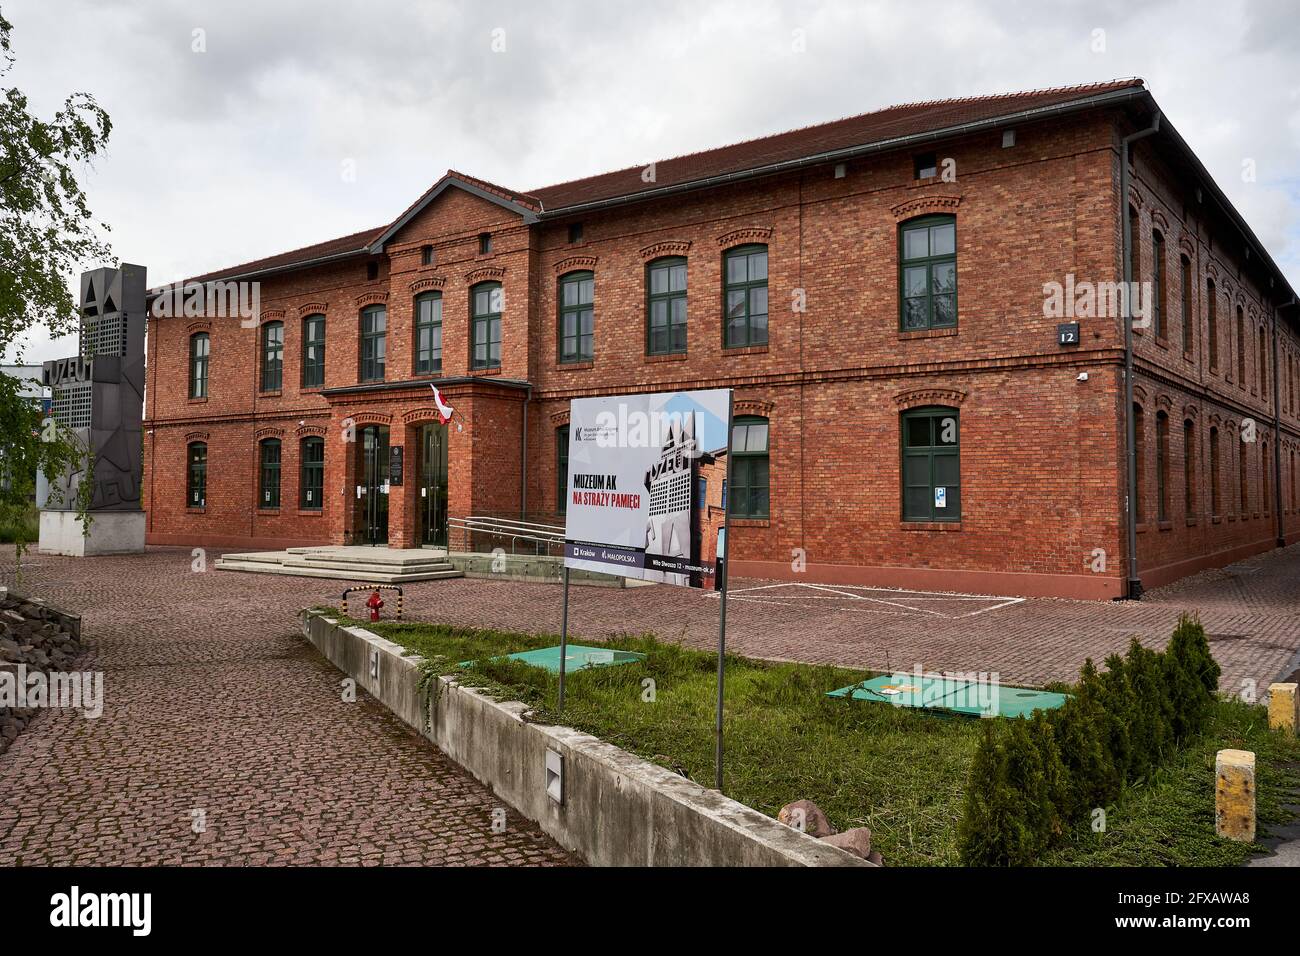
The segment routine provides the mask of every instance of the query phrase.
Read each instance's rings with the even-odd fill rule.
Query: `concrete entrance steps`
[[[283,551],[232,553],[221,556],[214,564],[215,569],[256,573],[327,578],[365,583],[395,584],[461,577],[463,573],[446,560],[446,552],[439,549],[394,549],[354,546],[293,548]]]

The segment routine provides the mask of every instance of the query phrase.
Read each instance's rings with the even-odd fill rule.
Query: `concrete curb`
[[[304,610],[300,616],[303,634],[321,653],[408,724],[561,844],[595,866],[873,866],[861,858],[788,827],[763,814],[594,737],[571,728],[526,722],[527,707],[519,702],[501,702],[443,675],[428,709],[419,688],[421,657],[403,655],[403,647],[359,627],[345,627],[319,611]],[[547,751],[563,760],[563,800],[557,803],[547,792]]]

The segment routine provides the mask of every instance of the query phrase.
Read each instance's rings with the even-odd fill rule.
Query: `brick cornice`
[[[297,316],[301,318],[313,314],[322,314],[326,312],[329,304],[325,302],[310,302],[299,306],[296,310]]]
[[[326,433],[326,427],[319,425],[301,425],[296,428],[295,433],[295,437],[302,438],[310,436],[321,437],[325,437]]]
[[[438,275],[431,275],[412,281],[407,288],[413,293],[429,290],[440,290],[444,288],[446,280],[444,276]]]
[[[386,291],[373,290],[360,294],[354,298],[354,305],[359,308],[379,304],[386,304],[390,294]]]
[[[465,274],[464,278],[466,282],[472,284],[487,280],[500,280],[504,278],[506,274],[506,270],[502,267],[494,266],[485,266],[473,270]]]
[[[928,386],[908,390],[895,394],[894,401],[897,407],[901,410],[929,405],[960,406],[967,394],[960,390],[938,386]]]
[[[190,322],[186,327],[187,335],[192,335],[199,332],[210,332],[212,325],[211,321],[207,319]]]
[[[554,264],[553,269],[556,275],[575,270],[594,270],[597,264],[597,257],[590,255],[576,255],[567,257]]]
[[[185,441],[188,443],[194,441],[206,441],[210,436],[209,431],[197,430],[185,433]]]
[[[283,428],[268,426],[255,430],[254,434],[254,438],[258,440],[265,438],[282,438],[284,434]]]
[[[692,244],[690,240],[664,240],[650,244],[640,249],[639,253],[642,259],[647,261],[664,256],[686,256]]]
[[[768,400],[752,399],[733,401],[733,415],[740,414],[754,415],[769,418],[774,408],[774,403]]]
[[[732,246],[750,243],[763,243],[769,240],[773,232],[772,226],[766,227],[748,227],[732,230],[718,237],[717,242],[719,247],[724,249]]]
[[[955,214],[962,200],[962,196],[949,194],[937,195],[931,195],[914,197],[892,207],[891,211],[897,223],[918,216],[938,213]]]

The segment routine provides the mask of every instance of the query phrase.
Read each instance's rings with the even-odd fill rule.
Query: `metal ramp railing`
[[[512,554],[524,553],[535,555],[563,555],[564,525],[495,515],[468,515],[448,517],[449,551],[492,553],[498,548],[506,549]]]

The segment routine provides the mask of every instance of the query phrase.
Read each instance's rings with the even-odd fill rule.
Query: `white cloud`
[[[723,2],[498,3],[314,2],[304,0],[144,3],[125,0],[5,0],[18,63],[10,78],[46,113],[74,89],[93,92],[114,118],[109,151],[87,178],[93,211],[111,224],[115,254],[148,265],[152,281],[167,281],[378,225],[402,210],[449,166],[522,190],[910,101],[1035,88],[1142,75],[1169,116],[1296,285],[1300,285],[1300,74],[1300,25],[1287,2],[1083,3],[827,3],[738,0]],[[71,348],[33,336],[28,359],[56,357]],[[1257,161],[1258,182],[1242,182],[1239,169],[1247,156]],[[193,30],[206,30],[207,53],[191,52]],[[356,161],[355,183],[339,175],[344,160]],[[492,52],[493,30],[504,30],[505,52]],[[1105,53],[1091,49],[1095,29],[1105,30]]]

